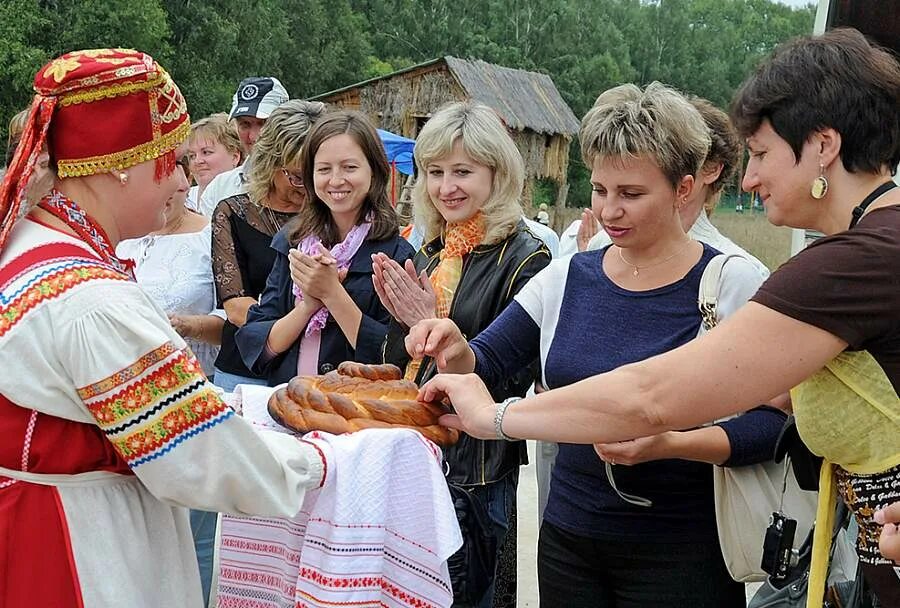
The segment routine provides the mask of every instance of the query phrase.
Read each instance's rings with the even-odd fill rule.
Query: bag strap
[[[717,321],[717,306],[719,286],[724,265],[731,257],[741,257],[735,254],[718,254],[712,258],[705,268],[700,281],[698,303],[701,315],[701,332],[706,331],[714,327]],[[605,465],[606,477],[612,488],[620,498],[633,505],[645,507],[652,507],[653,503],[649,499],[621,491],[615,482],[612,465],[608,461]]]
[[[636,495],[625,492],[619,489],[614,478],[612,466],[609,462],[605,462],[605,470],[608,481],[613,489],[620,498],[629,503],[637,506],[646,507],[653,507],[653,502],[649,499]]]
[[[705,268],[700,281],[698,297],[698,305],[701,316],[701,323],[703,331],[709,331],[718,324],[717,313],[717,307],[721,277],[725,264],[729,259],[743,257],[737,254],[719,254],[712,258]]]
[[[717,324],[717,307],[719,287],[724,266],[729,259],[743,257],[737,254],[718,254],[712,258],[705,268],[701,277],[698,296],[698,306],[700,311],[702,331],[708,331]],[[617,487],[613,473],[613,469],[610,463],[605,463],[605,470],[606,476],[612,488],[620,498],[631,504],[644,507],[652,507],[652,501],[646,498],[624,492]]]

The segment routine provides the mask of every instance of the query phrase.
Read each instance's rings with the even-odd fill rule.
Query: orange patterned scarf
[[[448,318],[452,302],[461,277],[463,264],[463,257],[468,254],[483,241],[485,233],[485,226],[483,214],[479,211],[466,221],[447,225],[444,235],[444,246],[440,254],[440,261],[430,277],[436,296],[436,312],[438,318]],[[413,360],[408,364],[405,379],[414,380],[421,364],[421,360]]]
[[[482,243],[485,232],[483,215],[480,211],[462,223],[449,224],[446,229],[444,237],[445,244],[440,254],[440,261],[430,278],[433,287],[437,298],[436,310],[438,318],[447,318],[452,301],[461,276],[464,256],[469,254],[473,249]]]

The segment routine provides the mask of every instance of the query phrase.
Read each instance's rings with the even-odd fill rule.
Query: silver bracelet
[[[517,440],[507,435],[503,432],[502,425],[504,415],[508,406],[523,399],[520,397],[511,397],[497,405],[494,418],[494,424],[496,436],[498,440],[511,441],[515,441]]]

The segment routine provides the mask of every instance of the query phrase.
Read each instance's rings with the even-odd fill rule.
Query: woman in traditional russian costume
[[[282,434],[253,430],[221,399],[161,308],[135,283],[129,265],[114,255],[121,239],[140,237],[165,226],[165,203],[177,188],[176,156],[190,129],[185,100],[165,70],[146,54],[121,48],[71,52],[48,63],[35,77],[36,96],[18,149],[0,188],[0,444],[0,606],[196,608],[203,602],[186,507],[240,514],[294,516],[307,490],[324,484],[325,460],[321,446]],[[50,191],[28,210],[25,192],[45,143],[56,178]]]

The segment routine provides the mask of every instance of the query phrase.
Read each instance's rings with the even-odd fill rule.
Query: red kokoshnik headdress
[[[167,72],[149,55],[130,49],[96,49],[71,52],[54,59],[38,72],[34,81],[35,97],[18,147],[0,187],[0,250],[26,202],[25,191],[45,142],[57,167],[57,177],[64,178],[123,170],[149,160],[156,160],[155,177],[159,179],[172,173],[176,164],[175,150],[187,137],[190,126],[185,99]]]

